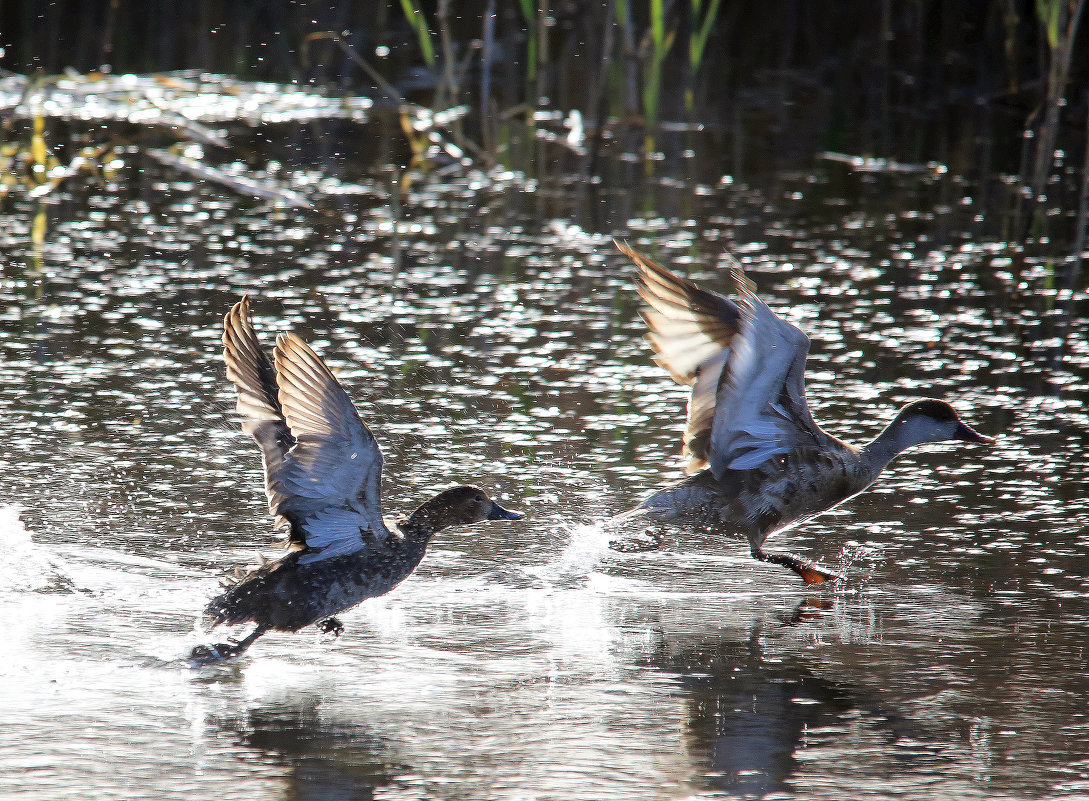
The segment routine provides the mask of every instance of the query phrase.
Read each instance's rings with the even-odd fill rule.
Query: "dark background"
[[[836,150],[910,161],[938,160],[967,175],[979,171],[1022,171],[1022,132],[1038,121],[1046,95],[1050,50],[1036,3],[1006,0],[953,2],[727,2],[720,5],[699,70],[691,70],[686,44],[696,22],[690,1],[664,4],[665,23],[675,38],[660,68],[663,88],[659,120],[691,119],[710,129],[728,132],[739,118],[766,131],[765,150],[780,165],[803,165],[819,150]],[[547,10],[547,42],[539,59],[539,76],[530,81],[527,47],[536,19],[527,20],[517,0],[422,3],[438,56],[436,67],[427,66],[399,2],[229,2],[209,0],[179,3],[89,2],[2,2],[0,8],[4,69],[21,73],[87,72],[107,65],[116,73],[190,69],[232,74],[246,79],[294,80],[377,94],[375,82],[341,49],[324,40],[305,43],[309,33],[335,31],[406,96],[425,103],[436,84],[443,56],[441,29],[445,24],[463,98],[479,100],[484,11],[495,10],[494,49],[490,70],[491,95],[500,111],[524,102],[562,111],[578,108],[591,123],[599,116],[596,95],[603,92],[609,115],[639,115],[639,96],[623,83],[629,61],[641,79],[649,50],[650,2],[632,2],[627,24],[615,26],[609,51],[604,54],[606,21],[617,19],[616,6],[603,2],[553,2]],[[1075,40],[1058,137],[1076,160],[1084,146],[1089,51],[1083,31]],[[682,87],[692,87],[695,104],[686,110]],[[388,56],[375,56],[378,46],[389,47]]]

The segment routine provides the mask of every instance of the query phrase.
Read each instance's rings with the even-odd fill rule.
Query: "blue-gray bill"
[[[954,439],[976,443],[993,444],[996,439],[981,434],[962,422],[959,422],[955,431]]]
[[[520,512],[506,509],[493,501],[491,510],[486,518],[489,520],[515,520],[524,519],[526,515]]]

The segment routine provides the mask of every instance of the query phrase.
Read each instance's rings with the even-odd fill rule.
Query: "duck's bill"
[[[996,439],[981,434],[971,428],[962,422],[959,422],[954,435],[954,439],[976,443],[993,444]]]
[[[524,519],[526,515],[520,512],[506,509],[493,501],[491,510],[486,518],[490,520],[513,520]]]

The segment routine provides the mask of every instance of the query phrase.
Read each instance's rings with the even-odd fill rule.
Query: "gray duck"
[[[225,315],[223,340],[228,379],[236,386],[243,430],[254,437],[263,456],[266,496],[277,526],[286,528],[288,553],[247,572],[238,570],[203,610],[207,627],[253,623],[256,627],[242,640],[194,648],[192,658],[199,662],[237,657],[267,630],[295,631],[316,622],[323,631],[339,634],[344,628],[334,615],[392,590],[417,568],[433,535],[446,527],[489,520],[523,519],[524,514],[503,508],[475,486],[459,486],[438,493],[397,525],[382,518],[380,491],[382,454],[372,433],[359,416],[346,392],[318,355],[295,334],[279,335],[272,360],[263,350],[250,320],[249,297],[244,297]]]
[[[815,421],[805,399],[804,372],[810,339],[798,328],[777,316],[754,292],[755,288],[735,262],[732,271],[740,300],[739,304],[677,275],[618,241],[617,246],[638,265],[638,290],[645,304],[643,313],[656,359],[679,383],[692,386],[683,449],[688,477],[651,494],[637,508],[616,517],[620,523],[660,523],[746,537],[753,557],[790,568],[809,585],[843,577],[795,554],[768,552],[763,547],[768,536],[798,524],[840,504],[869,487],[899,453],[918,444],[955,440],[981,444],[995,441],[968,427],[946,401],[931,399],[916,400],[905,406],[872,442],[857,448],[825,432]]]

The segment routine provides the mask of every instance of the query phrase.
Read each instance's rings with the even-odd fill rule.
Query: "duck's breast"
[[[380,596],[390,591],[414,571],[420,560],[414,550],[401,547],[369,548],[359,552],[296,566],[289,576],[285,574],[277,584],[270,613],[276,628],[295,630],[329,617],[351,608],[369,598]]]

